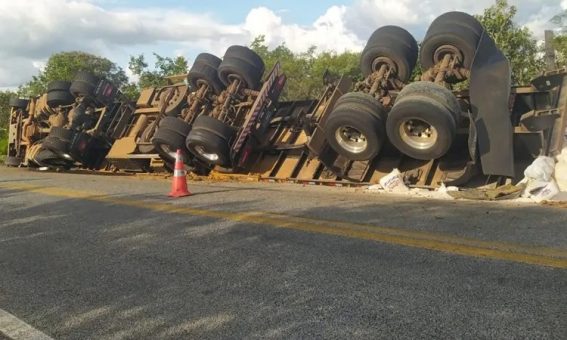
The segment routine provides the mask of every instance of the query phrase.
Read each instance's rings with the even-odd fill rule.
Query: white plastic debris
[[[459,188],[455,186],[451,186],[447,187],[443,182],[440,187],[436,190],[443,193],[454,191],[459,191]]]
[[[405,184],[402,176],[399,170],[396,167],[392,172],[385,176],[380,179],[379,183],[383,189],[389,192],[408,192],[409,188]]]
[[[564,147],[560,155],[557,156],[557,163],[555,166],[554,178],[560,191],[567,192],[567,147]]]
[[[383,189],[381,185],[379,184],[376,184],[368,186],[367,190],[370,191],[378,191]]]
[[[524,172],[524,176],[529,179],[537,180],[542,181],[549,182],[552,178],[555,168],[555,161],[552,157],[542,156],[538,156],[530,166],[528,166]]]
[[[538,203],[545,200],[552,200],[560,191],[560,190],[554,178],[554,172],[556,172],[556,168],[555,159],[544,156],[540,156],[529,166],[528,166],[524,172],[525,178],[521,181],[527,185],[522,196],[533,200]]]
[[[537,203],[548,200],[551,200],[558,195],[560,191],[555,180],[552,179],[551,181],[547,182],[545,186],[534,189],[530,192],[530,198],[537,202]]]

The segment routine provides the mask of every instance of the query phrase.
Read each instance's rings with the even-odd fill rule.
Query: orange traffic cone
[[[176,155],[176,160],[174,169],[174,173],[172,185],[172,189],[168,196],[173,197],[180,197],[189,196],[192,194],[188,190],[186,176],[186,172],[184,168],[184,164],[182,158],[182,153],[180,149],[178,149]]]

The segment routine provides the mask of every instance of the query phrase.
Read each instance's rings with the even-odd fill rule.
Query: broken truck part
[[[186,75],[167,77],[168,85],[143,89],[135,104],[135,110],[122,133],[113,144],[106,158],[115,170],[143,172],[164,171],[172,168],[171,159],[164,157],[164,161],[157,152],[168,153],[167,145],[156,147],[151,141],[156,135],[160,121],[178,117],[182,110],[186,109],[188,92],[187,85],[183,83]]]
[[[63,88],[57,88],[59,94],[72,94],[73,104],[66,108],[65,121],[62,126],[52,126],[48,136],[43,140],[42,147],[56,154],[60,159],[72,162],[89,169],[100,169],[105,163],[105,158],[115,139],[123,133],[133,111],[133,107],[127,100],[123,99],[121,94],[115,86],[105,79],[101,79],[87,72],[79,71],[69,86],[67,91]]]
[[[208,173],[208,166],[203,164],[191,154],[187,148],[186,140],[198,116],[207,115],[213,108],[213,104],[224,89],[224,86],[217,76],[218,68],[221,62],[220,58],[208,53],[201,53],[197,57],[187,76],[188,87],[185,87],[185,92],[181,110],[177,115],[167,115],[162,118],[157,126],[157,130],[151,140],[161,158],[166,162],[172,164],[175,160],[177,150],[181,150],[185,154],[184,161],[187,167],[197,173]]]

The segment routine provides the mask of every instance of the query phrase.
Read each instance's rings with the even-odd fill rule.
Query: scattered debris
[[[379,182],[380,186],[385,190],[389,192],[408,192],[409,188],[405,184],[401,172],[396,168],[387,175],[381,178]]]
[[[459,199],[482,200],[487,200],[491,201],[496,200],[505,200],[514,199],[520,197],[525,188],[525,184],[521,184],[517,185],[508,184],[500,187],[495,188],[491,188],[467,189],[460,191],[451,191],[447,193],[454,198]]]
[[[555,166],[554,177],[558,187],[561,192],[567,192],[567,146],[563,148],[563,149],[560,155],[557,156],[557,162]]]

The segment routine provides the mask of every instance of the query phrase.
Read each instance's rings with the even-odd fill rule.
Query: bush
[[[4,159],[7,154],[8,144],[8,132],[6,129],[0,128],[0,162],[3,162]]]

